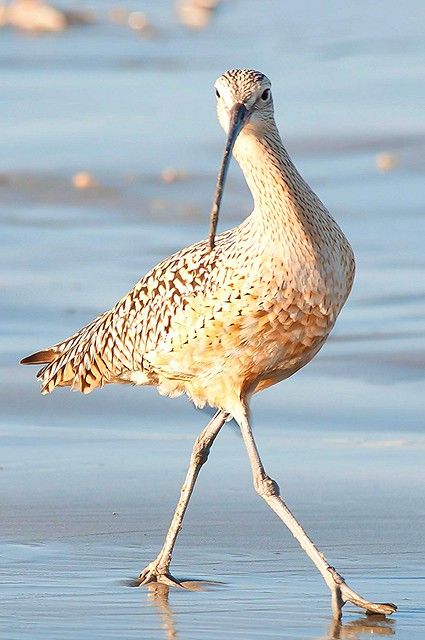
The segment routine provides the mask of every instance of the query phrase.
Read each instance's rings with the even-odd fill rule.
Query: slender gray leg
[[[214,441],[229,415],[223,411],[218,411],[196,440],[193,447],[188,470],[184,483],[181,489],[181,494],[170,526],[163,546],[157,557],[142,571],[136,583],[142,585],[152,582],[161,582],[168,585],[183,586],[169,572],[173,549],[179,532],[182,526],[182,522],[201,467],[207,461],[210,449]]]
[[[325,557],[318,549],[288,508],[280,496],[280,491],[277,483],[266,474],[254,439],[246,411],[242,413],[238,419],[245,445],[247,450],[252,471],[254,486],[256,491],[267,503],[285,524],[320,572],[331,592],[332,598],[332,609],[335,617],[339,619],[342,613],[342,606],[348,601],[370,612],[382,614],[390,614],[396,612],[396,606],[391,603],[373,603],[369,602],[348,587],[343,577],[329,563]]]

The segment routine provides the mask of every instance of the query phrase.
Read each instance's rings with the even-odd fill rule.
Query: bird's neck
[[[339,310],[350,291],[354,275],[354,257],[351,247],[343,233],[325,207],[297,171],[282,143],[275,124],[260,135],[252,128],[246,126],[237,139],[233,152],[241,167],[254,199],[255,206],[252,215],[240,226],[247,229],[249,237],[256,237],[256,246],[260,247],[261,255],[259,270],[263,268],[265,254],[273,262],[278,256],[286,270],[286,274],[291,273],[292,285],[300,291],[312,290],[336,296]]]
[[[248,125],[239,135],[234,148],[234,155],[242,170],[253,197],[255,206],[251,219],[267,233],[275,233],[308,236],[312,234],[316,239],[321,227],[333,221],[323,204],[299,174],[282,143],[276,124],[272,123],[260,133]]]

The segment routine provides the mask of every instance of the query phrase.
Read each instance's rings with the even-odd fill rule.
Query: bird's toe
[[[165,585],[180,588],[184,588],[184,585],[178,580],[171,575],[168,570],[159,569],[154,563],[150,563],[141,573],[136,581],[136,586],[142,586],[154,582],[165,584]]]

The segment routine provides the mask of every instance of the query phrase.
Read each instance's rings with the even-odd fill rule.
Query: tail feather
[[[20,362],[20,364],[28,365],[41,364],[47,364],[55,360],[55,359],[59,354],[59,352],[53,349],[46,349],[48,350],[43,350],[30,355],[24,358]]]
[[[123,370],[133,369],[132,353],[124,347],[125,340],[120,341],[113,323],[113,311],[103,314],[69,338],[46,349],[33,354],[22,359],[20,364],[40,364],[44,365],[36,374],[41,383],[41,392],[45,394],[49,393],[57,386],[69,386],[73,389],[87,394],[97,387],[101,387],[113,381],[120,381],[119,376]]]
[[[54,347],[35,353],[22,359],[20,363],[25,365],[40,364],[44,365],[37,373],[37,377],[41,382],[41,391],[43,394],[51,392],[55,386],[73,386],[76,376],[71,354],[62,351],[58,348],[59,344]]]

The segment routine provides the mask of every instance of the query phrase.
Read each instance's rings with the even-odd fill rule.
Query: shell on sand
[[[40,0],[15,0],[8,5],[2,5],[0,8],[0,25],[9,25],[25,31],[38,32],[59,32],[64,30],[69,26],[75,24],[84,24],[92,22],[93,17],[91,13],[84,11],[63,11],[52,6]]]
[[[181,24],[190,29],[202,29],[207,27],[212,18],[213,12],[217,7],[220,0],[179,0],[176,4],[176,10],[177,16]]]
[[[388,172],[396,168],[399,163],[399,157],[393,153],[383,152],[375,155],[375,164],[377,169],[381,172]]]
[[[97,184],[92,175],[88,172],[83,171],[76,173],[73,177],[72,182],[75,188],[83,190],[84,189],[88,189],[93,188],[97,186]]]

